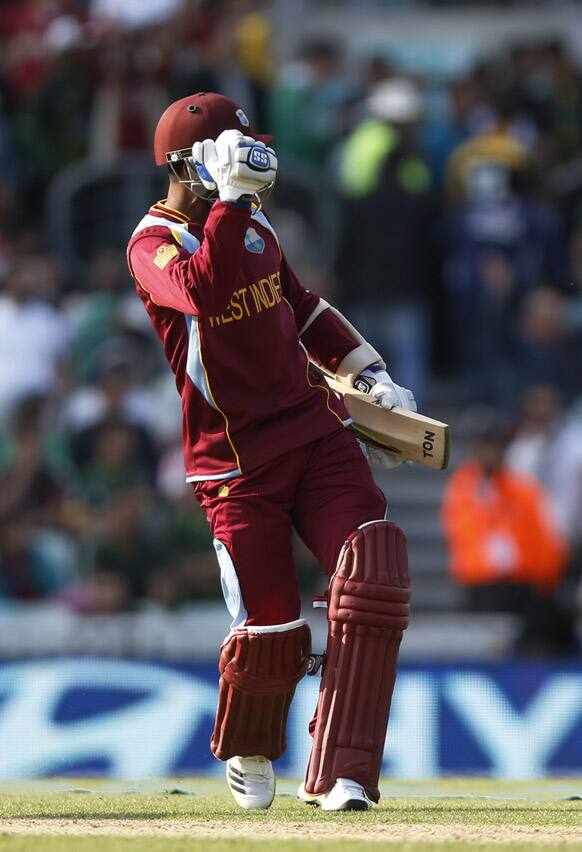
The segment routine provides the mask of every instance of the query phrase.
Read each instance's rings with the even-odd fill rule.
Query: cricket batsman
[[[380,798],[378,784],[400,641],[409,620],[409,583],[405,537],[399,527],[386,519],[385,498],[374,482],[341,399],[329,390],[315,363],[344,383],[370,393],[382,407],[416,408],[411,392],[393,383],[380,356],[336,309],[300,284],[283,253],[274,229],[262,209],[262,200],[275,182],[278,162],[269,137],[255,134],[243,109],[221,94],[199,93],[172,103],[159,119],[154,140],[155,163],[169,171],[168,198],[153,205],[135,229],[128,246],[128,264],[139,295],[164,348],[182,398],[184,457],[187,477],[212,529],[226,604],[232,618],[231,629],[220,650],[218,706],[211,741],[212,754],[226,763],[227,782],[236,802],[244,808],[269,808],[276,790],[272,763],[285,751],[287,717],[296,686],[305,673],[311,649],[309,627],[301,617],[298,580],[290,546],[294,527],[328,574],[328,638],[318,706],[310,730],[314,740],[300,799],[328,810],[366,810]]]

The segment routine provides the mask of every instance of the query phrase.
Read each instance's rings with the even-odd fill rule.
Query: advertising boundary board
[[[210,754],[209,743],[217,692],[216,664],[192,664],[90,657],[60,657],[0,664],[0,778],[10,779],[56,775],[98,775],[127,778],[173,775],[221,775],[224,768]],[[420,779],[448,775],[490,775],[495,777],[524,779],[555,775],[582,774],[582,661],[566,660],[549,663],[514,662],[499,664],[402,664],[394,697],[383,767],[384,774],[404,779]],[[298,777],[303,774],[311,742],[306,728],[316,703],[319,678],[304,678],[298,689],[289,719],[287,752],[277,764],[281,776]]]

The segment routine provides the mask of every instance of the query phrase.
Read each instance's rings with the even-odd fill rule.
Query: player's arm
[[[138,283],[157,304],[189,313],[203,314],[220,312],[228,301],[238,281],[244,245],[244,237],[251,217],[251,199],[255,193],[274,182],[277,169],[277,160],[273,150],[235,130],[226,130],[215,141],[210,139],[194,143],[192,151],[193,162],[204,186],[208,189],[218,189],[219,199],[212,206],[204,227],[204,239],[192,254],[177,248],[177,242],[169,232],[166,249],[164,242],[144,244],[146,236],[130,245],[128,260],[131,271]],[[152,251],[161,251],[167,263],[156,263],[157,254],[152,255]]]
[[[281,278],[284,296],[294,311],[298,334],[312,361],[346,383],[351,385],[359,372],[374,362],[384,363],[375,349],[369,344],[364,339],[343,315],[322,298],[304,288],[298,280],[284,256],[281,261]]]
[[[416,406],[412,392],[395,384],[387,372],[385,363],[379,354],[341,313],[323,299],[304,289],[283,257],[281,267],[285,295],[294,311],[300,339],[314,362],[335,376],[337,380],[346,385],[370,394],[379,404],[388,409],[397,406],[416,411]]]
[[[249,224],[250,212],[245,206],[217,201],[212,207],[204,227],[204,238],[202,242],[198,241],[193,254],[182,247],[169,229],[164,227],[154,227],[147,229],[135,240],[130,243],[128,254],[128,262],[131,273],[138,284],[150,297],[155,304],[191,314],[211,313],[223,308],[237,282],[244,248],[244,235]]]

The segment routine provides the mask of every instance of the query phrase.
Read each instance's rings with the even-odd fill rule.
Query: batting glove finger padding
[[[417,412],[417,405],[412,391],[396,384],[381,364],[377,362],[361,372],[354,381],[354,387],[361,392],[369,394],[379,405],[388,410],[397,406],[413,412]]]
[[[380,800],[378,784],[399,648],[403,633],[409,622],[410,587],[405,536],[398,526],[388,521],[374,521],[361,527],[344,544],[329,588],[328,635],[325,666],[313,730],[313,743],[304,787],[308,795],[320,795],[331,790],[338,778],[347,778],[362,785],[373,802]]]
[[[214,141],[210,139],[207,139],[202,142],[195,142],[192,148],[192,156],[195,168],[198,176],[205,189],[212,191],[217,190],[217,184],[213,176],[217,166],[217,156],[216,147]]]
[[[372,389],[370,393],[373,398],[384,408],[389,410],[395,407],[400,407],[410,411],[417,412],[417,405],[413,394],[411,390],[402,387],[390,381],[391,382],[378,382]]]
[[[221,649],[219,667],[220,675],[218,707],[211,742],[211,752],[221,761],[237,756],[248,757],[260,755],[274,761],[282,755],[286,747],[286,728],[289,709],[298,682],[305,675],[311,648],[311,634],[304,619],[281,625],[237,628],[227,638]]]

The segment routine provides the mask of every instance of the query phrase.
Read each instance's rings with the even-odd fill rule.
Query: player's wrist
[[[230,203],[238,203],[242,200],[245,204],[245,199],[249,199],[250,204],[250,197],[247,191],[238,187],[232,186],[227,184],[219,188],[219,196],[220,200]]]
[[[249,212],[252,212],[252,196],[248,195],[242,195],[237,199],[232,201],[228,199],[223,198],[219,199],[230,206],[237,207]]]

